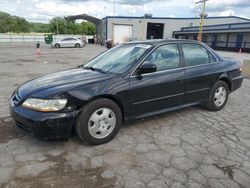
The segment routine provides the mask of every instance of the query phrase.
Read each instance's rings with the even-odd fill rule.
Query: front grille
[[[15,122],[17,126],[18,127],[24,131],[30,133],[31,133],[31,131],[30,127],[27,126],[17,121],[15,121]]]

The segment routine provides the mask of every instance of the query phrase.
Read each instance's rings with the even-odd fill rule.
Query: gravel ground
[[[28,80],[41,75],[76,66],[107,49],[99,46],[89,45],[81,49],[70,48],[66,49],[51,49],[47,46],[42,46],[42,56],[36,56],[34,46],[27,44],[10,44],[6,45],[0,44],[0,51],[0,162],[0,187],[113,187],[180,187],[213,187],[217,188],[224,187],[240,188],[249,187],[250,179],[250,80],[245,79],[241,89],[231,94],[227,105],[221,112],[210,112],[199,106],[191,107],[146,119],[125,124],[115,138],[109,143],[99,146],[89,146],[83,145],[74,134],[68,142],[50,141],[42,141],[26,135],[16,128],[12,120],[9,116],[8,105],[8,99],[15,88],[20,84]],[[239,58],[247,59],[241,54]],[[228,53],[235,57],[234,53]]]

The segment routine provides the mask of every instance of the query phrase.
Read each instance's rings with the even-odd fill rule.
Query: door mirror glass
[[[147,63],[143,64],[140,68],[138,72],[140,74],[152,73],[157,71],[157,68],[155,64],[150,63]]]

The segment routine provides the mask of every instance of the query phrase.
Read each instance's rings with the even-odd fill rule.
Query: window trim
[[[217,58],[211,50],[202,44],[195,43],[191,43],[185,42],[187,43],[181,43],[179,44],[181,51],[183,59],[182,57],[183,65],[183,67],[186,68],[194,67],[198,67],[206,65],[214,64],[219,62],[218,58]],[[207,54],[208,52],[209,53],[214,57],[216,61],[212,63],[211,64],[210,59],[209,54],[208,54],[209,62],[209,63],[202,64],[198,65],[188,66],[186,64],[185,58],[182,45],[184,44],[189,44],[198,45],[204,48],[205,50],[206,48]]]
[[[145,61],[154,51],[162,46],[174,44],[176,45],[179,53],[179,67],[177,68],[165,70],[157,71],[155,72],[142,74],[143,76],[147,75],[154,74],[162,72],[170,71],[179,69],[183,69],[182,56],[179,44],[176,42],[177,43],[171,42],[169,43],[161,44],[154,47],[146,56],[146,57],[141,60],[141,61],[134,69],[131,73],[130,76],[132,78],[137,77],[137,75],[135,75],[136,70],[142,65]]]

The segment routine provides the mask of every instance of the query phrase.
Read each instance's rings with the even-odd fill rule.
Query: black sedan
[[[44,139],[68,139],[72,130],[75,130],[79,138],[86,143],[93,145],[102,144],[111,140],[117,133],[122,122],[145,117],[201,103],[210,110],[215,111],[221,110],[225,105],[228,99],[228,95],[241,86],[243,79],[241,72],[241,64],[237,61],[230,59],[224,59],[206,45],[195,41],[179,40],[153,40],[144,42],[132,42],[119,45],[109,50],[98,56],[86,64],[72,69],[52,74],[35,79],[21,85],[12,95],[10,101],[10,112],[15,121],[17,126],[31,135]]]

